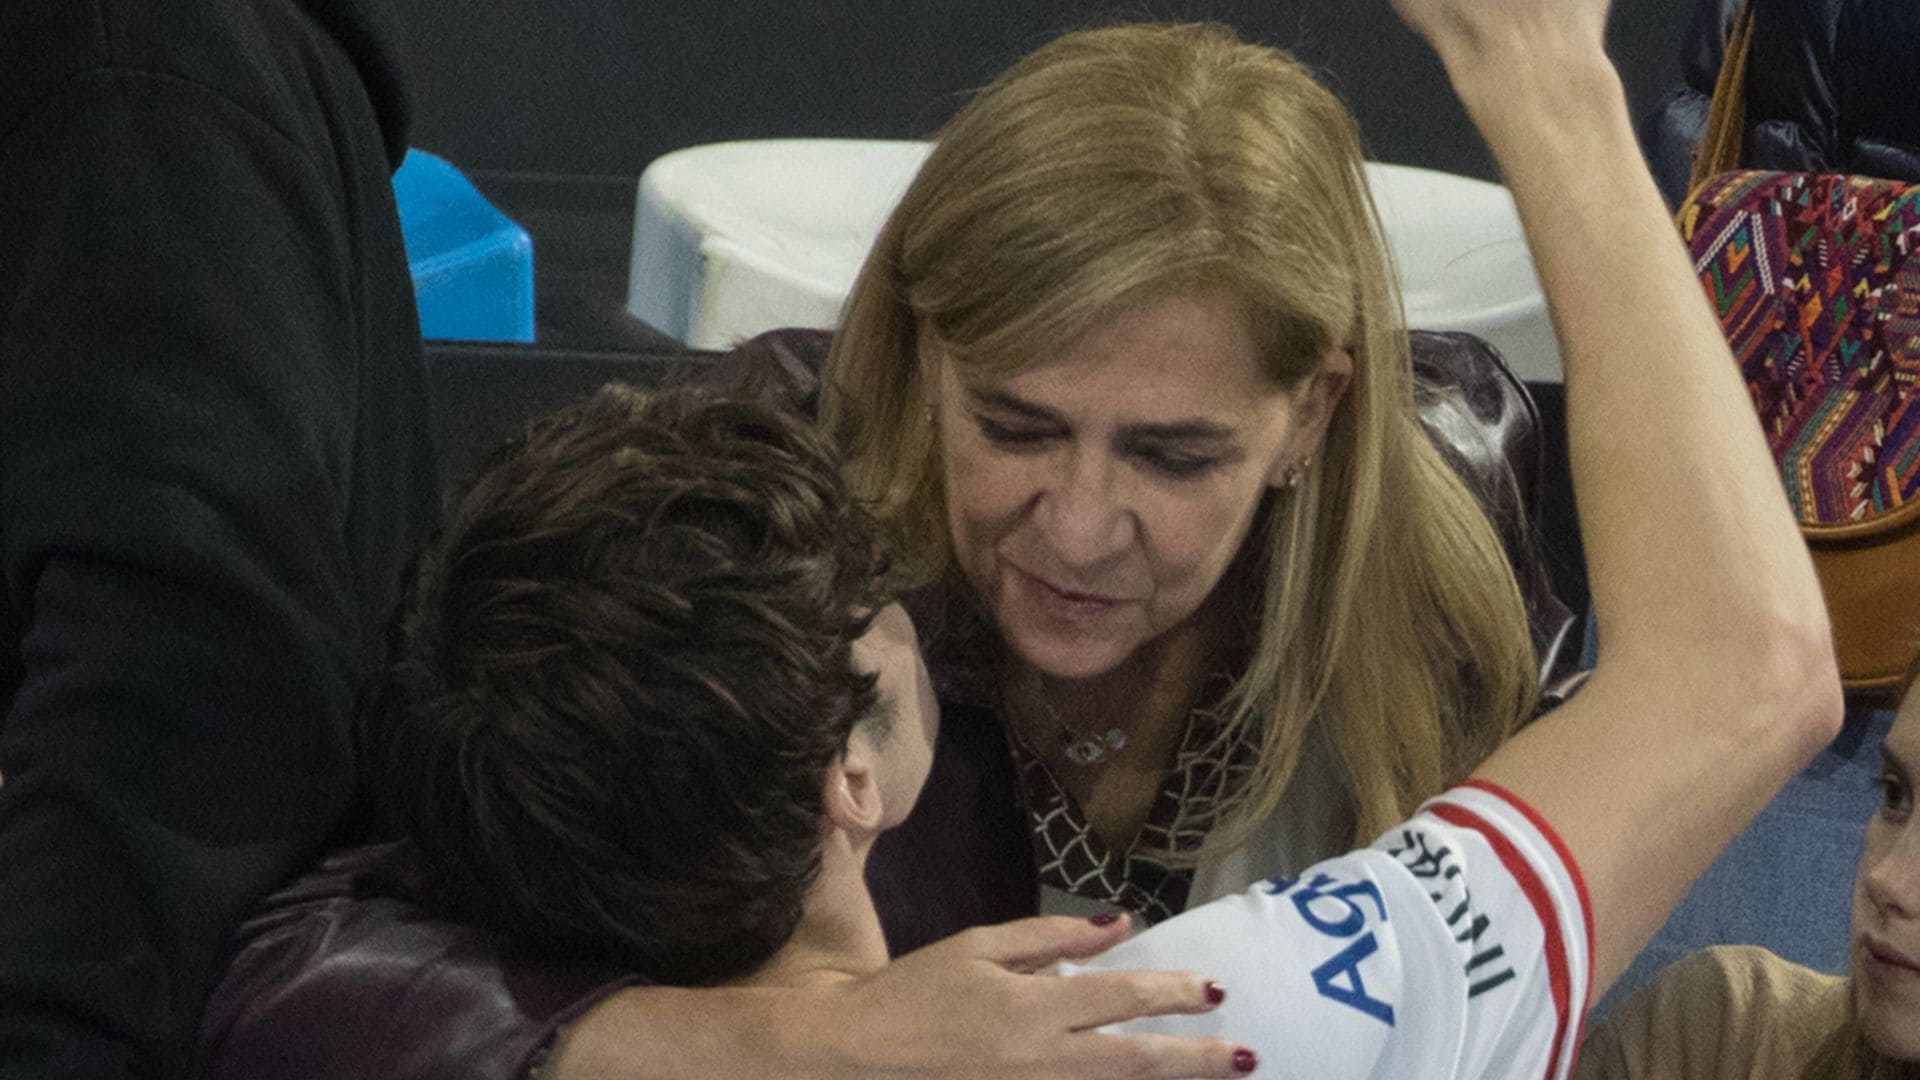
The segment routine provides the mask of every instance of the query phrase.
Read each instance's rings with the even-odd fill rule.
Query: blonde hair
[[[945,572],[952,558],[920,355],[924,332],[951,363],[1002,374],[1062,351],[1121,303],[1198,292],[1238,299],[1275,382],[1288,387],[1315,373],[1331,350],[1350,351],[1355,371],[1314,466],[1297,490],[1270,493],[1248,554],[1264,580],[1253,659],[1226,699],[1227,741],[1250,736],[1262,747],[1254,774],[1208,837],[1205,853],[1237,848],[1279,802],[1311,725],[1320,725],[1344,768],[1355,821],[1350,843],[1372,838],[1466,771],[1531,712],[1538,691],[1525,611],[1502,546],[1477,502],[1426,438],[1417,418],[1407,336],[1377,214],[1364,181],[1358,134],[1346,109],[1287,54],[1242,42],[1224,26],[1122,25],[1065,35],[1026,57],[987,87],[949,123],[868,256],[823,373],[822,419],[848,455],[851,483],[901,535],[924,580]]]

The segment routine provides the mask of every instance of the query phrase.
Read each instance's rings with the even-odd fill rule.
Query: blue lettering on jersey
[[[1323,936],[1351,940],[1335,955],[1312,970],[1311,975],[1316,991],[1323,997],[1355,1009],[1392,1027],[1396,1023],[1393,1005],[1369,994],[1359,964],[1380,949],[1374,932],[1368,928],[1370,912],[1359,900],[1369,899],[1380,923],[1389,920],[1378,886],[1371,880],[1343,882],[1322,871],[1303,885],[1298,877],[1276,877],[1265,884],[1265,891],[1271,895],[1288,897],[1305,923]]]
[[[1354,1008],[1391,1026],[1395,1024],[1394,1010],[1391,1005],[1368,994],[1360,968],[1360,962],[1378,950],[1375,934],[1369,932],[1355,940],[1339,953],[1313,970],[1312,975],[1316,989],[1322,996]],[[1344,986],[1336,981],[1343,974],[1348,982]]]
[[[1293,893],[1291,900],[1304,920],[1322,934],[1338,937],[1350,937],[1366,927],[1367,915],[1354,898],[1362,895],[1371,899],[1381,921],[1387,920],[1385,908],[1377,886],[1371,880],[1343,884],[1324,872]],[[1345,913],[1336,921],[1324,919],[1315,911],[1314,904],[1323,899],[1333,900]]]

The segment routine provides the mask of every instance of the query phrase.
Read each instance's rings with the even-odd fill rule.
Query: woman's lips
[[[1061,589],[1042,578],[1015,566],[1013,570],[1037,601],[1045,608],[1068,614],[1087,616],[1105,612],[1126,602],[1125,598]]]
[[[1864,957],[1871,966],[1887,974],[1908,978],[1920,979],[1920,963],[1876,938],[1869,935],[1860,938],[1860,946]]]

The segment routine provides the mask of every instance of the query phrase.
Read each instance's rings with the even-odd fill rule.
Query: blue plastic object
[[[534,341],[533,245],[527,232],[492,205],[456,167],[435,155],[411,149],[393,181],[424,339],[527,342]]]

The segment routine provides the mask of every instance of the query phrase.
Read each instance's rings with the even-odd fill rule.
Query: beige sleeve
[[[1739,1068],[1726,1068],[1722,1044],[1729,1014],[1736,1011],[1725,970],[1711,950],[1691,955],[1670,966],[1605,1021],[1589,1028],[1576,1069],[1576,1080],[1624,1080],[1670,1076],[1710,1078],[1742,1076]]]
[[[1575,1080],[1621,1080],[1684,1076],[1690,1080],[1752,1080],[1798,1076],[1816,1046],[1845,1017],[1845,980],[1796,966],[1765,950],[1747,946],[1720,946],[1696,953],[1670,966],[1607,1020],[1589,1028],[1575,1072]]]

